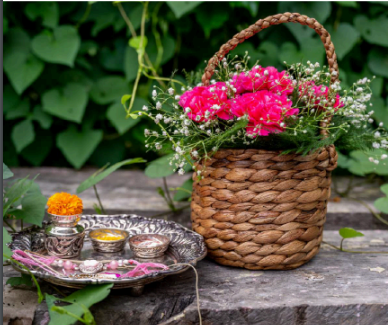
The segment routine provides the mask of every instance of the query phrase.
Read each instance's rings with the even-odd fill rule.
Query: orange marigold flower
[[[56,215],[76,215],[82,213],[83,208],[83,204],[81,199],[76,195],[72,195],[68,193],[65,193],[57,193],[51,196],[47,202],[48,208],[48,213]]]

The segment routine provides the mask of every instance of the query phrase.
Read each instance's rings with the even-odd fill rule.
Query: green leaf
[[[125,103],[133,96],[130,94],[125,94],[127,95],[123,95],[121,99],[121,104],[125,106]]]
[[[3,180],[6,179],[13,177],[14,175],[10,169],[9,170],[8,166],[3,163]]]
[[[141,43],[141,36],[137,36],[130,39],[128,45],[138,50],[140,49],[144,49],[147,46],[148,40],[146,36],[144,36],[143,41],[143,43]]]
[[[80,317],[84,314],[85,310],[81,305],[83,305],[87,308],[89,308],[93,305],[105,299],[109,294],[113,284],[104,284],[100,285],[90,285],[80,290],[76,291],[67,297],[60,300],[66,302],[71,303],[71,305],[61,307],[65,310]],[[47,302],[50,317],[50,321],[49,325],[70,325],[75,323],[76,319],[66,314],[61,314],[52,310],[55,305],[55,301],[58,301],[59,299],[54,296],[50,295],[46,293],[46,304]]]
[[[384,102],[383,98],[374,96],[372,96],[372,101],[373,105],[374,106],[370,107],[369,111],[373,110],[374,112],[373,117],[378,123],[382,122],[384,124],[385,128],[388,128],[388,96],[387,98],[387,102]]]
[[[38,18],[42,18],[42,25],[47,27],[54,28],[58,25],[59,17],[59,13],[58,6],[56,2],[32,2],[27,4],[25,8],[25,14],[29,19],[34,21]]]
[[[379,49],[377,48],[373,48],[368,54],[368,66],[372,72],[378,75],[388,78],[388,56]]]
[[[12,251],[10,249],[7,245],[8,242],[9,244],[12,240],[12,239],[7,230],[3,227],[3,254],[5,254],[10,257],[12,256]],[[7,258],[3,256],[3,263],[6,259],[7,261]]]
[[[317,21],[323,24],[329,16],[331,11],[331,2],[302,2],[284,1],[282,2],[278,2],[278,12],[296,12],[301,13],[309,17],[316,18]],[[287,23],[286,26],[296,38],[301,46],[302,46],[305,39],[310,38],[314,34],[314,30],[307,26],[303,26],[299,24]]]
[[[97,36],[99,32],[111,26],[118,20],[122,20],[122,19],[117,9],[113,6],[112,2],[94,2],[92,8],[91,6],[91,11],[87,21],[94,21],[94,25],[93,25],[91,33],[93,37]]]
[[[24,31],[20,29],[11,29],[7,34],[4,50],[4,62],[3,60],[4,70],[17,94],[20,94],[37,79],[42,72],[44,67],[44,63],[33,55],[30,50],[30,40],[28,34]]]
[[[22,209],[13,210],[11,213],[13,215],[18,219],[22,219],[24,222],[36,225],[40,227],[42,226],[42,222],[45,214],[45,209],[47,201],[46,197],[40,194],[30,194],[32,195],[27,195],[23,197],[21,201]]]
[[[151,178],[159,178],[168,176],[173,174],[174,172],[174,167],[169,165],[169,161],[170,161],[174,154],[173,153],[159,158],[149,163],[145,170],[145,175]]]
[[[222,27],[227,20],[228,20],[229,16],[228,12],[223,10],[212,11],[208,10],[200,10],[202,11],[197,11],[196,16],[196,18],[198,22],[202,27],[204,31],[206,38],[210,37],[210,32],[214,29],[216,29]]]
[[[377,199],[374,203],[375,207],[382,212],[388,214],[388,184],[385,184],[380,187],[381,191],[387,196]]]
[[[355,1],[336,1],[336,3],[343,7],[358,8],[358,3]]]
[[[65,87],[60,89],[52,89],[46,92],[42,96],[42,103],[44,111],[60,118],[80,123],[82,120],[86,106],[88,102],[88,96],[87,92],[82,84],[74,83],[70,83],[65,85]]]
[[[123,107],[120,103],[115,103],[108,107],[107,114],[107,119],[111,122],[118,132],[119,134],[123,134],[127,132],[131,128],[137,124],[141,119],[126,119],[126,112]],[[132,110],[141,110],[142,106],[148,104],[145,100],[141,98],[136,98]],[[130,114],[133,115],[135,114]]]
[[[31,276],[26,274],[22,274],[21,277],[11,277],[7,280],[6,284],[8,284],[12,286],[26,285],[31,287],[32,285],[32,280]]]
[[[70,126],[67,130],[57,135],[57,146],[62,152],[66,158],[75,168],[79,169],[83,165],[93,152],[101,140],[103,136],[103,132],[100,130],[83,130],[82,132],[78,132],[74,126]]]
[[[339,167],[346,169],[348,169],[350,165],[351,161],[348,157],[344,155],[339,152],[337,152],[338,156],[338,160],[337,162]]]
[[[386,154],[388,152],[380,149],[367,153],[360,150],[350,152],[350,157],[352,158],[349,165],[349,171],[356,175],[363,176],[371,173],[375,173],[382,176],[388,176],[388,168],[382,163],[377,165],[369,161],[369,157],[381,156],[382,154]]]
[[[5,85],[3,89],[3,113],[6,113],[13,109],[20,101],[20,98],[16,93],[12,86],[8,84],[9,85]]]
[[[18,101],[16,105],[11,108],[7,110],[6,117],[5,115],[6,120],[10,120],[15,119],[26,117],[29,113],[30,108],[29,101],[27,98],[23,98],[25,99]]]
[[[27,146],[31,143],[32,143],[35,137],[35,133],[34,129],[33,124],[30,120],[23,120],[14,126],[11,133],[11,137],[14,144],[17,152],[21,152],[23,148]]]
[[[114,47],[112,50],[108,47],[103,47],[99,53],[99,59],[103,67],[108,70],[113,71],[122,71],[124,64],[124,59],[125,51],[127,46],[126,42],[122,39],[118,39],[114,41]]]
[[[135,49],[131,47],[128,46],[126,49],[124,59],[124,69],[126,80],[129,82],[135,80],[138,70],[139,66],[138,61],[138,55]],[[148,50],[147,48],[147,52],[148,54]]]
[[[388,17],[382,14],[380,17],[369,20],[367,16],[363,15],[359,15],[354,18],[354,24],[357,30],[361,33],[362,37],[370,43],[383,46],[388,46],[388,38],[386,32],[388,29]]]
[[[164,36],[161,41],[163,49],[163,53],[160,64],[163,64],[170,60],[174,55],[175,51],[175,40],[169,35]],[[146,49],[150,59],[152,62],[156,62],[157,56],[157,47],[154,39],[152,39],[149,43]]]
[[[128,165],[138,163],[143,163],[147,161],[142,158],[132,158],[134,159],[130,159],[122,161],[113,165],[106,169],[103,169],[97,172],[81,183],[77,189],[77,194],[81,193],[87,189],[95,185],[115,171],[121,167],[125,165]]]
[[[340,236],[345,239],[345,238],[349,238],[362,237],[365,235],[360,232],[359,232],[352,228],[344,227],[346,228],[341,228],[339,231]]]
[[[51,115],[45,113],[40,105],[36,105],[33,110],[33,114],[32,119],[36,121],[40,124],[41,128],[45,129],[49,129],[51,127],[53,120],[51,116]]]
[[[335,50],[337,55],[340,60],[352,49],[357,42],[359,38],[359,34],[357,30],[353,26],[348,23],[340,23],[336,30],[334,31],[330,29],[329,30],[331,37],[332,42],[335,44]]]
[[[285,61],[289,64],[301,62],[305,62],[309,60],[312,62],[317,62],[322,65],[324,57],[324,49],[323,45],[319,39],[313,38],[307,38],[301,46],[301,51],[298,50],[295,44],[288,42],[283,43],[279,52],[279,59],[281,62]]]
[[[181,201],[191,197],[192,188],[193,184],[193,181],[190,177],[189,179],[185,181],[175,194],[173,199],[175,200],[173,201]]]
[[[181,17],[190,12],[196,7],[202,3],[204,1],[168,1],[167,4],[174,13],[177,19],[181,18]]]
[[[123,93],[127,93],[130,91],[130,87],[128,86],[127,82],[124,78],[117,76],[109,76],[98,79],[97,81],[93,86],[91,90],[90,95],[91,99],[96,103],[102,105],[109,104],[113,102],[118,101],[121,99]]]
[[[264,42],[260,42],[260,44],[257,50],[258,50],[257,55],[259,61],[260,59],[260,64],[263,66],[274,66],[278,65],[278,57],[279,49],[277,45],[271,42],[267,41],[262,41]],[[251,55],[251,63],[255,62],[255,61]]]
[[[9,23],[7,18],[3,16],[3,35],[7,33],[8,31],[8,27]]]
[[[32,280],[31,276],[26,274],[22,274],[21,277],[12,277],[7,280],[6,284],[8,284],[12,286],[16,286],[23,285],[32,286]]]
[[[28,180],[28,176],[24,178],[16,180],[7,187],[6,188],[4,193],[3,204],[3,217],[6,215],[11,206],[14,206],[16,207],[20,204],[16,202],[23,198],[21,197],[25,194],[30,190],[34,183],[30,180]]]
[[[63,25],[53,29],[53,33],[43,32],[33,38],[32,43],[32,50],[37,56],[47,62],[62,64],[72,67],[80,46],[81,41],[77,31],[73,26]]]
[[[229,3],[232,8],[239,7],[245,8],[250,12],[252,17],[256,17],[259,9],[259,2],[257,1],[232,1],[234,2],[229,2]]]
[[[29,145],[21,151],[21,156],[30,163],[35,166],[40,166],[45,159],[50,153],[53,145],[53,139],[50,133],[51,132],[47,132],[41,133],[40,132],[35,136],[35,140]]]

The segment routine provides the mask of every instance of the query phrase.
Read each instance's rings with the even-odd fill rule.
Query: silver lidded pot
[[[83,246],[85,235],[85,231],[84,227],[78,224],[81,214],[69,216],[53,215],[51,213],[50,217],[52,222],[45,230],[46,236],[45,246],[49,255],[65,259],[75,257],[79,255]]]

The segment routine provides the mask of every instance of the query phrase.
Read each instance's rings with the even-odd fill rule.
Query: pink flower
[[[288,77],[285,71],[279,72],[275,67],[270,67],[262,68],[261,65],[253,68],[247,72],[243,72],[233,77],[233,85],[237,90],[238,94],[249,92],[255,92],[259,90],[268,90],[275,93],[279,93],[287,95],[291,94],[293,91],[292,81]]]
[[[217,116],[223,119],[229,119],[233,116],[229,113],[230,108],[230,104],[228,100],[227,91],[227,85],[223,82],[218,82],[209,86],[202,86],[194,87],[193,89],[182,94],[179,103],[185,111],[189,108],[188,116],[192,121],[201,122],[215,119]]]
[[[248,134],[265,136],[271,133],[278,133],[283,131],[285,129],[280,125],[283,121],[284,117],[298,114],[299,110],[291,108],[292,102],[284,95],[277,95],[267,90],[264,90],[253,93],[246,93],[231,100],[231,112],[236,116],[240,117],[246,115],[249,117],[249,122],[246,130]]]
[[[309,100],[314,102],[314,108],[321,109],[325,109],[329,107],[333,107],[336,111],[340,108],[344,106],[344,103],[340,99],[340,95],[337,93],[335,96],[335,103],[330,103],[329,97],[328,92],[329,94],[329,87],[322,85],[316,86],[314,81],[310,81],[304,83],[299,86],[300,97],[307,96]],[[326,103],[321,103],[321,99],[329,101]]]

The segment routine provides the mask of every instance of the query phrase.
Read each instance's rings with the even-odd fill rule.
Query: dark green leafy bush
[[[145,153],[143,129],[156,127],[145,119],[127,119],[119,98],[125,93],[131,93],[138,67],[136,50],[127,44],[134,31],[139,34],[143,5],[139,2],[67,2],[63,3],[49,2],[39,3],[4,3],[4,161],[8,166],[27,165],[71,166],[79,168],[86,164],[100,166],[108,162],[115,163],[130,157],[141,156],[149,161],[157,157],[155,153]],[[177,79],[181,77],[183,69],[190,71],[204,66],[204,62],[216,52],[220,46],[240,30],[268,15],[286,11],[302,13],[315,18],[328,29],[335,44],[341,70],[340,77],[345,86],[365,76],[377,75],[372,87],[374,92],[373,107],[377,121],[388,125],[388,42],[385,34],[388,27],[387,3],[337,2],[272,2],[232,2],[221,4],[214,2],[151,2],[149,6],[145,34],[148,40],[146,50],[148,57],[160,76],[169,77],[174,70],[178,70]],[[324,48],[318,36],[309,28],[295,24],[286,24],[267,29],[238,47],[233,53],[242,54],[248,50],[253,61],[260,59],[262,65],[273,65],[282,69],[282,62],[315,61],[325,64]],[[148,102],[154,81],[142,76],[134,106],[135,111]],[[357,164],[365,163],[365,157],[344,151],[343,168],[350,166],[360,174],[364,173]],[[131,32],[121,14],[120,9],[127,14],[132,26]]]

